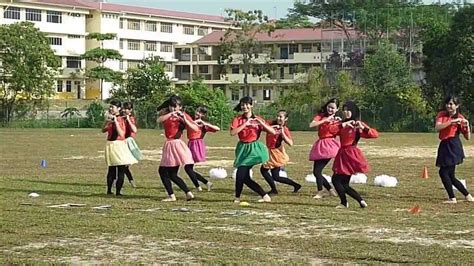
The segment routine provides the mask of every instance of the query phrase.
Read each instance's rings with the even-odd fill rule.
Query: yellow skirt
[[[283,145],[282,144],[279,148],[269,149],[269,161],[268,161],[264,164],[263,165],[264,168],[271,169],[279,167],[281,167],[287,164],[289,160],[289,156],[287,154]]]
[[[107,141],[105,149],[105,159],[108,166],[129,165],[134,164],[138,162],[130,151],[125,141],[126,140],[117,140],[115,141]]]

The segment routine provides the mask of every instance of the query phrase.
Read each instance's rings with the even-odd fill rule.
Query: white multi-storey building
[[[57,55],[62,57],[64,70],[57,82],[57,98],[84,98],[89,99],[108,98],[112,83],[103,83],[102,88],[98,81],[85,80],[84,73],[86,68],[93,66],[93,64],[80,59],[79,56],[88,50],[96,47],[101,44],[93,40],[86,40],[85,36],[89,33],[95,32],[104,33],[115,33],[118,38],[103,42],[103,48],[119,50],[124,59],[120,61],[106,61],[105,66],[117,71],[124,71],[137,65],[140,61],[150,56],[161,56],[166,63],[167,73],[174,80],[174,63],[178,61],[174,56],[174,46],[191,43],[213,31],[219,31],[229,27],[229,23],[225,21],[223,17],[165,10],[153,8],[113,4],[90,0],[0,0],[1,13],[0,24],[13,23],[27,20],[31,21],[43,32],[47,33],[51,46]]]
[[[89,7],[79,3],[71,4],[72,1],[42,1],[39,4],[34,1],[28,1],[0,0],[0,24],[9,24],[24,21],[28,21],[33,23],[43,32],[47,34],[49,42],[56,55],[61,56],[63,72],[57,79],[56,88],[58,98],[85,98],[85,80],[82,69],[85,67],[85,61],[79,58],[86,50],[86,45],[85,36],[87,35],[86,26],[86,18],[89,14]]]

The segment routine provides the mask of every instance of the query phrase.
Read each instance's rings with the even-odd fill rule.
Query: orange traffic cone
[[[419,205],[416,204],[416,205],[408,210],[411,214],[417,214],[421,212],[421,207],[420,209]]]
[[[429,177],[428,172],[428,168],[425,166],[424,165],[422,176],[423,179],[428,179]]]

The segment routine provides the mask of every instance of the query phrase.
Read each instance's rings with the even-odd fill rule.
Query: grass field
[[[250,207],[240,207],[233,203],[233,179],[215,180],[212,192],[195,192],[196,200],[186,203],[183,193],[175,189],[179,201],[172,203],[162,203],[166,193],[156,172],[164,138],[159,130],[141,130],[137,140],[145,155],[145,160],[131,168],[139,187],[133,190],[126,182],[123,192],[126,196],[119,198],[106,196],[105,180],[106,166],[102,155],[106,137],[97,130],[84,129],[40,130],[0,129],[0,264],[39,263],[145,263],[247,263],[296,263],[301,264],[338,263],[397,263],[470,264],[474,255],[474,204],[467,203],[459,193],[457,205],[442,205],[445,195],[434,164],[438,142],[436,134],[381,134],[379,139],[361,141],[360,146],[365,151],[372,169],[367,185],[355,185],[370,206],[362,210],[354,200],[349,199],[350,209],[335,209],[338,198],[312,199],[316,184],[305,182],[304,177],[311,172],[312,165],[306,158],[314,138],[314,132],[294,132],[295,146],[287,150],[292,161],[287,167],[288,175],[303,184],[301,193],[291,193],[292,188],[279,185],[280,192],[269,205],[256,203],[258,196],[245,187],[242,199],[250,203]],[[210,166],[226,166],[228,174],[232,173],[233,149],[237,140],[225,132],[207,136],[209,164],[196,168],[207,176]],[[457,170],[458,177],[466,180],[472,192],[474,180],[474,142],[464,142],[467,159]],[[400,184],[395,188],[380,188],[373,185],[374,176],[382,174],[397,176]],[[86,204],[82,207],[52,208],[47,206],[67,203]],[[254,167],[254,179],[268,189],[256,166]],[[406,210],[417,204],[422,208],[420,214],[412,214]],[[424,165],[429,167],[429,179],[420,179]],[[47,168],[41,168],[39,162],[44,159],[48,162]],[[102,205],[111,205],[111,209],[93,209]],[[27,197],[30,192],[41,194],[36,198]],[[190,186],[190,179],[182,172],[182,176]],[[330,166],[324,172],[330,174]]]

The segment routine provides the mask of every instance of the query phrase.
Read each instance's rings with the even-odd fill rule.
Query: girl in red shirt
[[[237,168],[235,190],[235,203],[239,203],[244,184],[257,193],[263,198],[258,201],[260,202],[271,202],[271,198],[250,176],[250,171],[253,166],[268,161],[269,157],[268,152],[264,144],[258,140],[262,131],[266,131],[268,133],[275,134],[275,130],[270,126],[260,117],[254,115],[252,111],[253,101],[251,97],[247,96],[241,98],[239,103],[234,109],[235,111],[242,112],[242,114],[234,118],[231,124],[230,133],[233,136],[238,135],[239,141],[236,147],[234,166]]]
[[[331,130],[335,130],[336,134],[340,136],[341,147],[336,156],[333,165],[333,173],[332,182],[341,200],[341,205],[337,207],[348,208],[348,203],[346,197],[346,193],[358,201],[361,208],[367,207],[367,203],[362,198],[358,192],[349,185],[350,179],[353,174],[360,173],[366,173],[370,170],[366,159],[361,150],[357,146],[358,142],[362,136],[362,138],[378,138],[378,132],[360,120],[360,112],[355,102],[349,101],[343,105],[343,121],[341,124],[333,125]]]
[[[289,178],[279,177],[280,169],[289,161],[289,157],[286,152],[284,147],[284,143],[288,144],[290,147],[294,144],[289,130],[286,125],[288,118],[287,112],[284,110],[280,110],[277,114],[276,120],[270,122],[270,124],[275,130],[275,134],[267,133],[266,136],[266,143],[268,150],[270,160],[261,166],[260,171],[262,175],[270,186],[271,190],[267,194],[278,194],[275,183],[275,181],[293,186],[295,194],[302,186]]]
[[[141,160],[143,156],[135,140],[134,140],[136,136],[137,132],[136,120],[132,113],[133,111],[133,104],[130,102],[124,102],[122,107],[123,117],[125,121],[126,130],[125,133],[125,140],[130,151],[137,161]],[[132,187],[136,189],[136,185],[132,174],[130,170],[128,164],[125,168],[125,175],[128,179]]]
[[[460,103],[458,97],[452,96],[447,96],[444,102],[444,110],[437,114],[435,128],[439,133],[439,138],[441,141],[438,150],[436,162],[436,166],[440,167],[439,174],[449,198],[445,203],[456,203],[457,201],[452,186],[454,185],[465,197],[467,201],[474,202],[474,198],[472,196],[463,185],[455,176],[455,167],[463,162],[464,154],[462,143],[459,136],[462,133],[466,140],[470,140],[471,132],[469,122],[458,110]]]
[[[163,147],[162,156],[159,168],[159,174],[168,194],[168,197],[162,201],[176,201],[171,182],[172,181],[180,187],[186,194],[186,199],[190,200],[194,198],[194,196],[190,191],[185,183],[178,175],[179,166],[194,164],[191,152],[186,144],[181,139],[184,129],[193,130],[197,130],[198,129],[197,125],[193,122],[191,117],[186,113],[182,111],[182,99],[178,96],[172,96],[157,108],[160,115],[157,119],[158,122],[163,124],[165,135],[167,139]]]
[[[336,98],[332,98],[322,107],[320,111],[309,125],[310,128],[317,128],[319,138],[313,145],[309,155],[309,160],[314,161],[313,168],[313,173],[316,178],[317,188],[317,192],[313,199],[319,199],[323,198],[323,186],[327,189],[332,196],[337,196],[336,192],[329,183],[323,176],[322,171],[331,159],[335,157],[340,148],[340,142],[336,138],[336,133],[331,126],[340,123],[340,118],[335,116],[338,110],[339,102]]]
[[[207,132],[216,132],[220,130],[220,128],[207,122],[203,120],[207,114],[208,110],[206,106],[199,106],[196,110],[194,120],[198,127],[198,131],[191,130],[187,130],[188,146],[191,152],[194,162],[194,163],[206,161],[206,147],[204,141],[204,137]],[[207,186],[208,191],[210,191],[213,184],[207,180],[200,174],[193,170],[194,164],[189,164],[184,167],[186,172],[191,179],[196,188],[200,191],[202,191],[198,181],[200,181]]]
[[[120,116],[121,102],[113,99],[110,103],[109,109],[106,115],[106,119],[102,128],[102,132],[107,132],[107,141],[105,151],[105,158],[108,166],[107,181],[107,194],[112,194],[112,187],[115,179],[117,179],[116,186],[116,196],[122,196],[121,191],[124,181],[124,176],[125,166],[133,164],[138,162],[130,152],[125,141],[125,122],[122,116]]]

